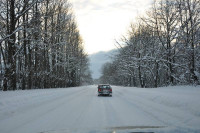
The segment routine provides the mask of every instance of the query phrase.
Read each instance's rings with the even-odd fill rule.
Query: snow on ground
[[[0,92],[0,133],[77,133],[106,133],[114,131],[122,133],[133,132],[144,132],[167,133],[171,132],[180,133],[200,133],[200,86],[195,87],[193,86],[183,86],[154,88],[143,88],[125,87],[113,86],[113,97],[97,97],[97,86],[84,86],[82,87],[51,89],[45,89],[33,90]]]

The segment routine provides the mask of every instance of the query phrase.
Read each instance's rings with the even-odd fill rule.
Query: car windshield
[[[0,0],[0,133],[200,133],[200,0]]]

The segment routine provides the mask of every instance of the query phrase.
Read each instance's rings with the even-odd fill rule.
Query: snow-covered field
[[[85,86],[80,87],[61,89],[54,89],[32,90],[0,92],[0,133],[94,133],[110,133],[115,131],[117,133],[144,132],[167,133],[171,132],[180,133],[200,133],[200,86],[195,87],[191,86],[167,87],[152,89],[148,88],[142,89],[143,88],[121,87],[113,86],[113,97],[97,97],[97,90],[96,86]]]

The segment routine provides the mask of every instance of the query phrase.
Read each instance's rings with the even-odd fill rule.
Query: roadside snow
[[[178,133],[200,133],[200,86],[195,87],[193,86],[174,86],[158,88],[141,88],[127,87],[113,86],[113,97],[98,97],[96,93],[97,91],[96,86],[84,86],[82,87],[51,89],[43,89],[33,90],[0,92],[0,133],[72,133],[97,133],[101,132],[105,133],[115,131],[116,133],[135,132],[142,132],[169,133],[173,132]],[[152,128],[154,127],[160,127],[158,128]]]
[[[25,109],[31,106],[39,104],[44,104],[44,102],[50,102],[53,100],[55,100],[63,96],[66,96],[65,92],[67,91],[69,93],[75,93],[78,88],[73,88],[73,90],[69,88],[57,88],[55,89],[44,89],[26,90],[7,91],[6,92],[0,91],[0,120],[4,119],[5,118],[10,117],[14,112],[19,111],[19,112],[22,111],[23,107]]]

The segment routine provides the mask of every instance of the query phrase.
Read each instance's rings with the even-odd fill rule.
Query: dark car
[[[98,88],[98,96],[103,95],[111,96],[112,98],[112,89],[110,85],[106,84],[99,84],[97,88]]]

